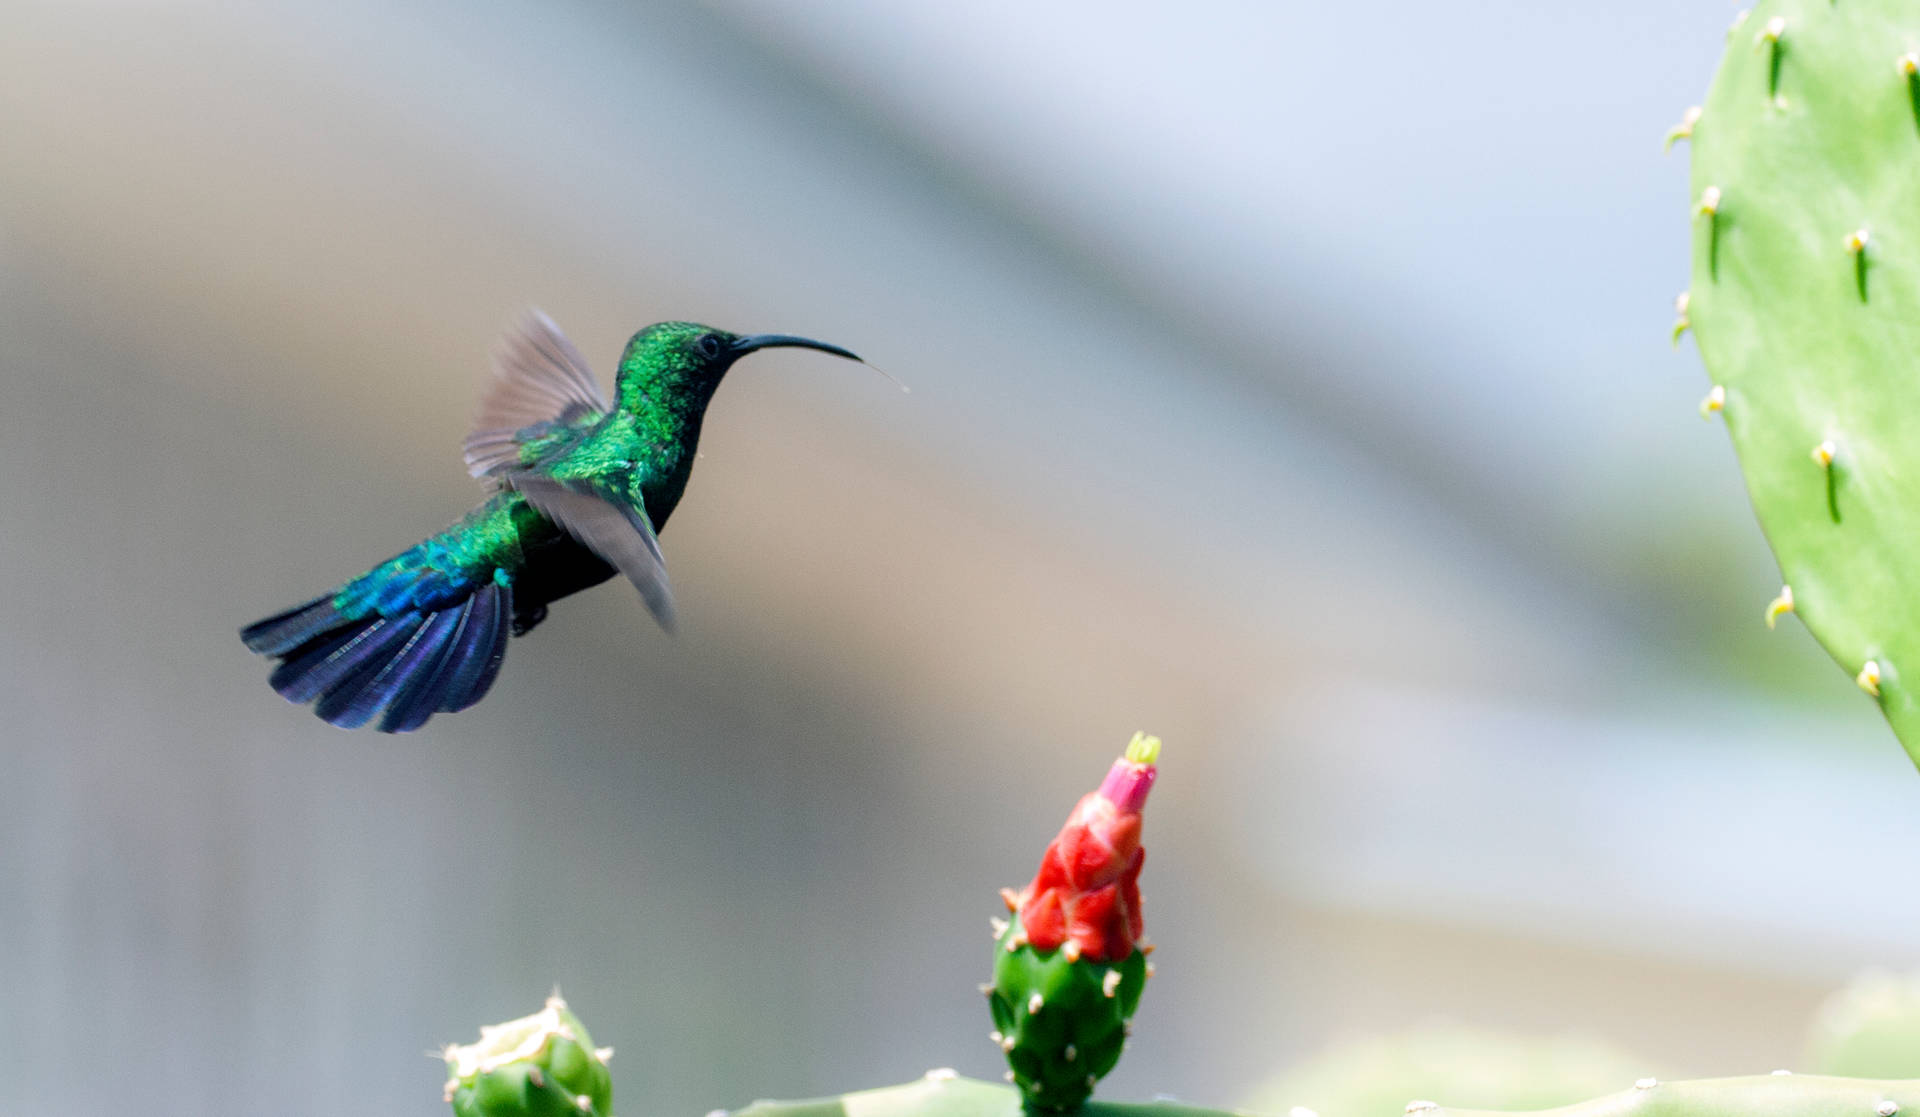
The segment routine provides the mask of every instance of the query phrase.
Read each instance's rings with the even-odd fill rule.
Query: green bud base
[[[995,1027],[993,1037],[1006,1055],[1011,1081],[1019,1088],[1029,1110],[1056,1112],[1078,1108],[1089,1098],[1096,1082],[1114,1068],[1125,1045],[1129,1025],[1147,978],[1148,965],[1143,952],[1136,950],[1121,962],[1097,962],[1084,958],[1069,961],[1065,948],[1039,952],[1026,942],[1017,915],[995,939],[994,982],[986,990]]]

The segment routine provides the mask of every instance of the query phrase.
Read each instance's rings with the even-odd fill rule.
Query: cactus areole
[[[1675,138],[1691,143],[1691,280],[1675,329],[1691,330],[1711,378],[1703,415],[1721,415],[1740,461],[1754,509],[1779,564],[1785,587],[1770,605],[1756,592],[1755,619],[1793,612],[1885,715],[1916,762],[1920,756],[1920,652],[1920,392],[1915,391],[1915,354],[1920,352],[1920,53],[1920,12],[1911,0],[1762,0],[1735,25],[1703,106],[1687,113]]]
[[[1141,845],[1141,812],[1156,775],[1160,741],[1137,733],[1125,756],[1115,762],[1099,788],[1083,797],[1046,850],[1033,880],[1023,891],[1002,893],[1013,918],[995,925],[995,981],[986,988],[995,1027],[991,1037],[1008,1059],[1009,1073],[1028,1109],[1055,1113],[1079,1107],[1120,1058],[1130,1021],[1149,972],[1137,881],[1145,855]]]

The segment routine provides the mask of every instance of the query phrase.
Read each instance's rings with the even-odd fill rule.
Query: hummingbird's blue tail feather
[[[336,630],[349,622],[349,618],[333,606],[334,594],[328,594],[247,626],[241,630],[242,640],[250,650],[263,655],[284,656],[315,638]]]
[[[335,597],[323,598],[265,619],[242,630],[243,641],[255,651],[282,659],[268,680],[275,690],[292,702],[314,702],[316,714],[333,725],[357,729],[385,711],[377,728],[385,733],[416,730],[435,713],[462,710],[479,701],[494,682],[504,656],[511,611],[511,588],[488,581],[463,597],[438,608],[411,609],[388,617],[372,612],[355,617],[334,606]]]

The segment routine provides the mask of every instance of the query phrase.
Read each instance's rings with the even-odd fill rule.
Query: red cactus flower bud
[[[1038,952],[1061,948],[1070,958],[1084,957],[1097,962],[1116,962],[1129,957],[1141,939],[1143,927],[1137,881],[1145,855],[1140,843],[1141,811],[1155,778],[1160,740],[1137,733],[1125,756],[1115,762],[1099,789],[1083,797],[1044,854],[1034,880],[1009,904],[1017,909],[1026,938]]]

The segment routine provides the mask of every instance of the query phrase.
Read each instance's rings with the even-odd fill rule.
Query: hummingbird
[[[480,702],[497,677],[509,636],[523,636],[544,620],[549,603],[622,574],[632,583],[655,620],[671,634],[676,622],[659,534],[688,482],[706,409],[724,375],[741,357],[765,349],[797,346],[860,362],[861,358],[840,346],[783,334],[735,334],[692,322],[662,322],[639,330],[624,348],[610,400],[580,353],[546,315],[530,311],[493,350],[493,374],[462,447],[469,473],[487,485],[489,496],[458,522],[322,596],[244,627],[240,637],[251,651],[279,660],[268,680],[275,691],[337,727],[358,728],[378,717],[377,730],[393,733],[416,730],[436,712],[458,712]]]

